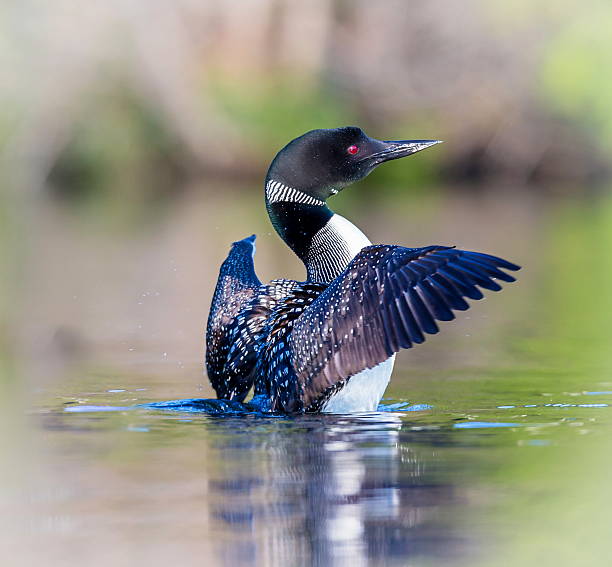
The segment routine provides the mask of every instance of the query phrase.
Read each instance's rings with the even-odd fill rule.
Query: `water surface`
[[[4,532],[11,555],[24,564],[149,565],[183,564],[224,565],[540,565],[545,559],[556,565],[604,565],[608,528],[608,478],[612,413],[611,295],[605,286],[612,276],[610,254],[612,211],[611,203],[536,203],[527,198],[442,197],[409,206],[342,210],[377,240],[410,244],[448,243],[498,254],[524,265],[518,282],[478,303],[419,348],[401,353],[388,395],[377,413],[345,416],[317,415],[294,418],[253,415],[211,415],[204,412],[133,406],[162,401],[212,396],[201,369],[202,332],[217,269],[229,242],[255,231],[260,234],[257,262],[262,279],[283,275],[301,277],[299,266],[270,233],[257,198],[233,213],[232,223],[225,218],[235,195],[206,197],[191,194],[152,225],[138,230],[73,221],[67,211],[43,212],[30,254],[31,284],[22,291],[25,318],[19,352],[6,366],[15,388],[11,394],[27,412],[5,411],[7,494]]]

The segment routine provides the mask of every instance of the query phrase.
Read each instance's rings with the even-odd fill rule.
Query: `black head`
[[[334,129],[325,129],[313,130],[293,140],[278,153],[268,171],[267,180],[274,180],[321,200],[325,200],[343,188],[367,176],[375,167],[384,162],[413,154],[440,142],[435,140],[419,140],[383,141],[370,138],[358,127],[350,126]]]

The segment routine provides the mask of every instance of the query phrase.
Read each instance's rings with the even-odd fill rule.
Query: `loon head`
[[[324,201],[345,187],[365,177],[376,167],[384,162],[408,156],[441,142],[437,140],[408,140],[382,141],[367,136],[360,127],[350,126],[333,129],[319,129],[310,131],[290,142],[277,154],[268,171],[266,180],[280,183],[319,201]]]

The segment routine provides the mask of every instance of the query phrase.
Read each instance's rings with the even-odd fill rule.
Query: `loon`
[[[242,403],[253,388],[252,403],[267,411],[294,414],[309,412],[345,413],[375,411],[389,382],[397,351],[425,342],[425,334],[436,334],[439,329],[436,321],[454,320],[454,310],[468,310],[466,298],[476,300],[483,298],[482,289],[500,291],[498,280],[511,283],[515,278],[502,270],[516,271],[520,267],[496,256],[437,245],[416,248],[372,243],[361,230],[327,206],[327,200],[347,186],[367,176],[381,163],[409,156],[441,142],[434,140],[381,141],[367,136],[360,127],[351,127],[313,130],[291,141],[275,156],[265,178],[265,204],[274,229],[305,265],[308,278],[303,282],[279,278],[263,285],[254,271],[255,235],[236,241],[222,265],[211,305],[206,334],[206,371],[218,398]]]

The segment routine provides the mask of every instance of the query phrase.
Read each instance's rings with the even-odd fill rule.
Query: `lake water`
[[[383,197],[374,209],[345,199],[336,206],[376,241],[412,245],[441,243],[498,254],[524,266],[518,282],[476,304],[423,345],[400,354],[389,391],[378,413],[342,416],[266,417],[254,415],[220,415],[134,406],[151,402],[213,397],[202,371],[202,333],[218,267],[231,241],[258,232],[257,266],[262,279],[283,276],[302,278],[298,263],[271,232],[256,191],[250,199],[230,187],[208,193],[194,188],[162,212],[151,212],[144,223],[127,215],[72,210],[49,203],[33,212],[17,246],[24,278],[6,301],[11,319],[4,332],[12,347],[1,368],[5,383],[2,542],[9,565],[361,565],[461,566],[474,565],[609,565],[611,436],[612,432],[612,254],[612,202],[608,200],[535,199],[527,189],[509,187],[494,198],[449,191],[402,200],[401,206]]]

